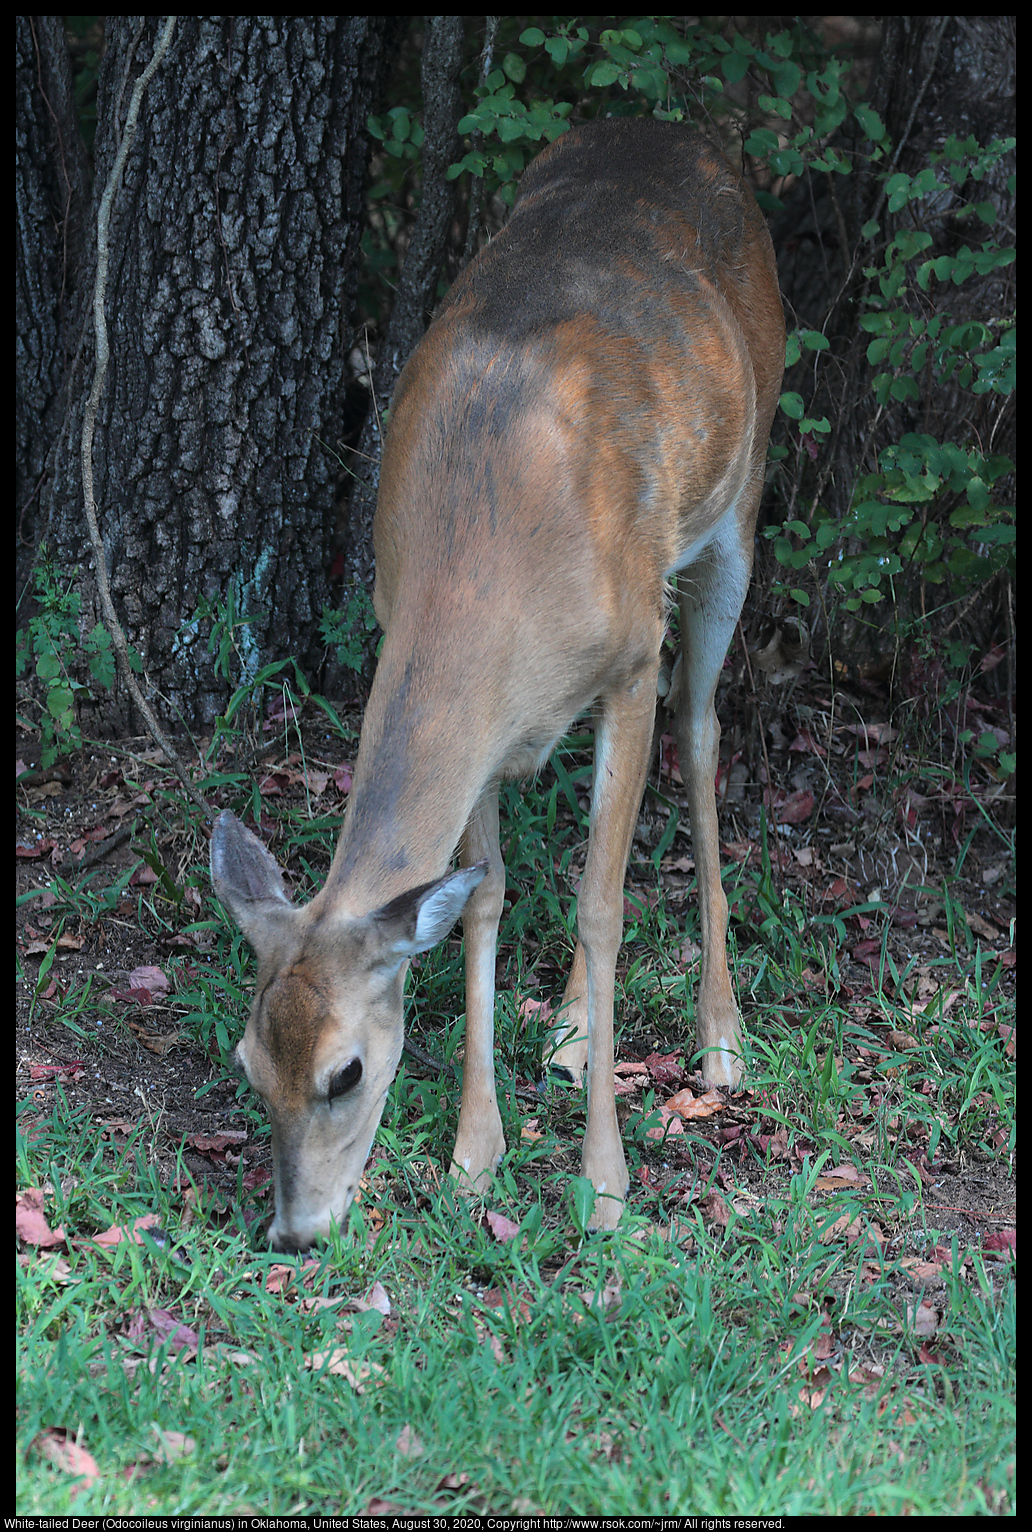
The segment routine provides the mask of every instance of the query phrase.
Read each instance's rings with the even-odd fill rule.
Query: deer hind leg
[[[587,984],[584,948],[578,939],[554,1035],[555,1044],[546,1061],[549,1070],[579,1084],[587,1065],[588,1051],[587,1020]]]
[[[696,1005],[696,1034],[703,1076],[711,1085],[738,1086],[742,1076],[741,1021],[728,973],[726,950],[728,908],[721,881],[715,788],[720,732],[713,704],[717,682],[739,616],[751,569],[751,545],[744,547],[737,527],[729,524],[727,534],[710,545],[700,561],[682,573],[678,584],[682,648],[681,683],[675,718],[680,767],[687,794],[698,885],[702,943],[701,975]]]
[[[613,1228],[618,1221],[629,1182],[616,1112],[614,1084],[614,1001],[616,960],[623,930],[623,890],[626,866],[643,792],[651,746],[655,703],[655,672],[651,670],[603,700],[603,714],[596,728],[594,781],[587,862],[578,895],[578,952],[582,958],[587,1041],[587,1119],[582,1156],[582,1173],[591,1180],[598,1194],[592,1219],[593,1227]]]
[[[462,838],[461,861],[465,867],[487,859],[490,870],[471,896],[463,914],[466,982],[466,1025],[462,1091],[457,1135],[450,1171],[459,1183],[459,1190],[471,1192],[485,1189],[506,1148],[496,1093],[494,1054],[494,1008],[497,937],[505,890],[505,871],[499,845],[498,814],[498,787],[486,791],[475,808]]]

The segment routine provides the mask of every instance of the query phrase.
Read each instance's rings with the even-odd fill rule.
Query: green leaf
[[[899,252],[902,259],[909,260],[913,258],[932,244],[932,235],[924,230],[903,230],[897,235],[892,249]]]
[[[668,66],[685,66],[692,62],[693,50],[689,41],[678,36],[669,39],[664,42],[664,50]]]
[[[789,59],[776,67],[771,64],[771,71],[778,97],[787,99],[791,98],[799,88],[802,78],[802,71],[800,67],[794,60]]]
[[[622,70],[610,60],[604,60],[595,64],[590,71],[588,83],[595,88],[606,88],[619,80]]]
[[[633,87],[649,100],[657,101],[662,99],[666,96],[669,86],[668,78],[665,71],[660,66],[649,68],[637,68],[632,70],[630,76]]]
[[[888,178],[885,184],[885,190],[887,197],[887,204],[890,212],[897,212],[910,200],[911,192],[911,178],[903,173],[896,173]]]
[[[785,98],[778,96],[761,95],[758,98],[758,104],[761,111],[772,113],[783,120],[791,120],[792,110],[790,104]]]
[[[597,1193],[590,1179],[582,1176],[570,1177],[568,1192],[574,1224],[579,1231],[586,1231],[595,1203]]]
[[[878,113],[866,103],[857,103],[853,109],[854,115],[863,133],[875,143],[882,143],[887,136],[885,128]]]
[[[512,143],[525,135],[525,125],[523,121],[509,117],[498,119],[496,130],[498,135],[503,143]]]
[[[768,34],[765,43],[767,51],[785,59],[790,57],[795,47],[795,40],[790,32],[783,31],[775,34]]]
[[[48,687],[46,702],[48,712],[62,730],[67,728],[74,717],[74,699],[71,686],[64,681]]]
[[[920,396],[916,380],[908,376],[901,376],[894,379],[890,388],[890,394],[892,398],[900,402],[908,401],[917,401]]]
[[[771,154],[768,162],[771,169],[778,175],[800,174],[804,168],[803,156],[794,148],[788,147]]]
[[[758,129],[751,133],[744,144],[746,152],[759,158],[764,157],[779,147],[779,137],[773,131],[766,129]]]

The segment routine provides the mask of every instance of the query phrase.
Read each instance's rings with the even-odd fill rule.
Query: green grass
[[[537,1105],[515,1090],[537,1074],[544,1028],[519,1016],[524,995],[558,998],[572,945],[571,876],[583,854],[584,826],[573,816],[585,769],[572,758],[532,789],[508,790],[503,836],[514,900],[503,929],[497,1065],[510,1150],[486,1201],[456,1199],[436,1171],[448,1158],[457,1112],[463,978],[457,940],[426,956],[410,984],[409,1030],[445,1067],[426,1079],[406,1059],[388,1103],[365,1196],[343,1233],[315,1259],[273,1257],[255,1241],[253,1200],[240,1181],[228,1202],[157,1166],[147,1122],[115,1150],[100,1125],[57,1088],[46,1118],[18,1136],[18,1188],[43,1188],[47,1221],[66,1235],[54,1253],[28,1245],[16,1268],[18,1512],[33,1515],[402,1514],[955,1515],[1014,1512],[1015,1315],[1013,1269],[950,1233],[917,1155],[1007,1169],[1015,1138],[1013,1065],[994,1023],[1011,1015],[1002,968],[949,913],[950,945],[919,973],[893,954],[888,919],[868,906],[862,917],[885,936],[870,995],[855,1004],[841,970],[848,912],[812,909],[790,888],[775,896],[769,864],[729,879],[736,979],[750,1031],[749,1106],[663,1141],[650,1137],[663,1091],[648,1090],[623,1127],[635,1196],[616,1234],[583,1238],[586,1204],[577,1173],[583,1097],[558,1089]],[[620,987],[621,1057],[685,1046],[694,991],[679,960],[686,916],[666,896],[628,924]],[[246,950],[206,896],[191,930],[213,949],[169,962],[179,1024],[211,1058],[225,1057],[246,1013],[253,971]],[[184,871],[139,900],[135,916],[151,931],[170,932],[190,923],[168,889],[206,886],[200,836]],[[98,1016],[116,1017],[88,978],[67,986],[50,1012],[93,1047]],[[52,924],[111,919],[121,899],[96,878],[62,893]],[[57,1429],[91,1455],[97,1477],[78,1480],[39,1453],[44,1433]],[[164,1231],[101,1248],[90,1237],[147,1215]],[[326,860],[302,811],[292,829],[317,882]],[[259,1141],[268,1127],[241,1086],[236,1115]],[[516,1239],[496,1238],[486,1211],[520,1224]],[[380,1286],[391,1310],[348,1307]],[[648,860],[632,870],[631,887],[648,885]],[[38,1010],[49,965],[33,974]]]
[[[144,1145],[123,1158],[123,1173],[107,1172],[97,1130],[56,1112],[45,1165],[25,1163],[29,1177],[63,1188],[53,1213],[76,1238],[60,1276],[42,1259],[18,1268],[19,1438],[25,1444],[55,1420],[79,1431],[104,1472],[73,1498],[68,1476],[31,1461],[18,1490],[23,1514],[362,1512],[375,1498],[411,1513],[804,1514],[977,1513],[1010,1505],[1013,1490],[1014,1286],[956,1274],[948,1280],[953,1358],[915,1368],[915,1346],[889,1286],[863,1280],[857,1255],[825,1248],[803,1177],[714,1240],[697,1221],[686,1247],[674,1246],[643,1220],[630,1217],[617,1234],[579,1244],[555,1228],[501,1245],[445,1190],[385,1225],[378,1238],[357,1210],[347,1235],[300,1272],[286,1291],[267,1291],[265,1278],[284,1263],[249,1248],[239,1225],[215,1230],[200,1219],[170,1246],[123,1244],[104,1254],[84,1243],[87,1228],[159,1208],[171,1228],[176,1215],[147,1173]],[[848,1284],[832,1328],[842,1349],[815,1372],[814,1348],[829,1331],[825,1292],[835,1265]],[[380,1369],[358,1394],[344,1378],[306,1366],[306,1358],[342,1347],[357,1376],[367,1362]],[[361,1296],[376,1280],[389,1294],[392,1319],[304,1301]],[[173,1353],[148,1317],[169,1311],[196,1335],[196,1348]],[[157,1428],[189,1437],[193,1450],[165,1465]],[[869,1366],[872,1335],[890,1360],[884,1374]]]

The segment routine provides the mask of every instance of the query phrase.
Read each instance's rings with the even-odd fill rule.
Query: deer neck
[[[472,683],[464,667],[465,656],[436,653],[432,643],[393,643],[389,636],[379,663],[367,710],[342,834],[327,880],[317,900],[323,907],[343,904],[351,914],[366,914],[409,889],[440,878],[447,869],[474,806],[494,772],[482,746],[498,742],[482,716],[489,691]]]

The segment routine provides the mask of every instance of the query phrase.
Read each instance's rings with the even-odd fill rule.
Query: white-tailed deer
[[[466,1035],[461,1105],[451,1171],[469,1187],[485,1187],[505,1148],[492,1061],[496,943],[505,887],[498,826],[498,781],[538,771],[575,715],[595,709],[595,765],[588,854],[578,900],[578,939],[552,1063],[588,1080],[582,1171],[596,1186],[595,1225],[616,1225],[628,1185],[614,1099],[613,1013],[625,870],[648,767],[668,595],[676,576],[684,657],[676,730],[698,873],[703,948],[695,1030],[706,1080],[731,1087],[741,1079],[741,1024],[726,964],[727,907],[721,884],[714,782],[719,748],[714,689],[747,590],[768,437],[784,367],[784,326],[771,241],[752,194],[719,153],[688,127],[628,119],[595,123],[563,134],[527,168],[507,226],[456,282],[399,381],[393,400],[374,527],[376,613],[386,635],[365,717],[344,828],[323,890],[302,909],[290,902],[274,858],[229,812],[219,815],[210,847],[214,889],[258,955],[256,998],[236,1060],[271,1112],[275,1177],[274,1249],[303,1249],[344,1217],[360,1178],[403,1048],[403,985],[409,958],[443,939],[461,913],[465,937]],[[458,845],[462,870],[448,871]]]

